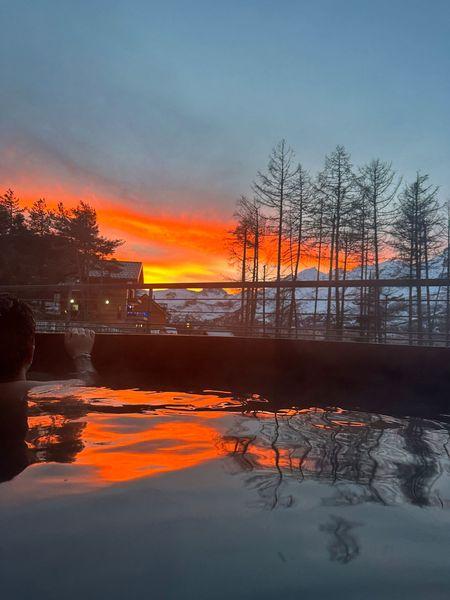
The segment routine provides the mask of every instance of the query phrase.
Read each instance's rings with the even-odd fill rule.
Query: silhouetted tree
[[[371,254],[370,261],[372,265],[375,279],[380,279],[380,253],[386,245],[386,235],[389,223],[389,217],[392,213],[392,203],[397,193],[401,180],[396,181],[396,174],[391,164],[375,159],[359,168],[356,181],[359,189],[360,206],[364,211],[364,218],[361,223],[361,253],[360,260],[361,278],[367,278],[368,255]],[[381,318],[380,311],[380,288],[375,288],[374,322],[377,336],[379,339]],[[361,287],[361,310],[364,311],[364,295],[366,291]]]
[[[342,327],[340,311],[340,289],[339,285],[340,271],[340,261],[342,257],[343,249],[342,229],[348,224],[352,215],[351,211],[355,188],[355,180],[349,155],[343,146],[337,146],[334,152],[326,157],[324,169],[320,174],[318,180],[318,189],[325,199],[325,222],[330,232],[329,237],[330,242],[329,255],[329,280],[335,279],[336,283],[335,290],[335,322],[338,329]],[[330,326],[331,318],[332,297],[330,287],[328,296],[327,315],[327,325]]]
[[[66,210],[61,203],[55,216],[47,207],[44,199],[37,200],[27,212],[22,206],[12,190],[7,190],[0,198],[0,282],[6,284],[57,283],[75,278],[86,279],[89,269],[94,267],[103,259],[112,255],[121,242],[120,240],[111,240],[100,235],[95,211],[84,202],[72,210]]]
[[[46,202],[44,198],[40,198],[34,202],[31,208],[29,209],[27,223],[29,230],[36,235],[41,236],[50,235],[52,231],[53,216],[51,211],[47,207]]]
[[[297,281],[303,253],[310,238],[310,212],[313,195],[313,191],[308,172],[299,164],[296,171],[296,177],[292,192],[289,198],[287,210],[288,230],[287,234],[288,240],[289,261],[292,281]],[[291,292],[287,325],[290,330],[294,323],[297,331],[298,328],[297,302],[296,293],[296,288],[292,287]]]
[[[0,235],[10,235],[23,232],[25,225],[24,209],[20,207],[19,199],[14,194],[13,189],[8,189],[0,198]]]
[[[265,172],[258,172],[256,181],[252,184],[255,195],[261,204],[270,209],[270,216],[275,224],[274,229],[277,247],[276,266],[276,281],[281,282],[282,267],[283,259],[282,244],[285,227],[285,214],[289,203],[293,196],[297,178],[297,168],[294,164],[294,153],[283,138],[272,151],[267,168]],[[276,292],[275,321],[275,332],[280,333],[282,314],[282,306],[281,289],[278,285]]]
[[[440,208],[437,198],[438,188],[428,183],[429,176],[418,173],[415,180],[411,184],[406,184],[398,200],[391,232],[393,246],[396,250],[400,259],[406,264],[411,278],[421,279],[424,273],[428,271],[429,256],[440,243],[442,232]],[[422,342],[423,330],[422,288],[419,284],[416,288],[416,327],[419,344]],[[410,342],[412,342],[413,322],[414,317],[413,304],[413,288],[409,287],[409,322]]]
[[[54,227],[57,235],[65,238],[75,253],[77,275],[81,282],[88,279],[90,270],[103,268],[102,261],[110,257],[123,242],[118,239],[109,239],[100,235],[96,211],[88,204],[82,201],[73,209],[66,210],[60,202],[54,217]]]
[[[231,232],[231,237],[229,247],[231,261],[239,264],[242,284],[249,280],[257,285],[260,278],[260,254],[261,240],[265,233],[265,219],[261,212],[261,208],[259,203],[256,199],[250,200],[243,195],[238,201],[236,210],[234,215],[237,220],[237,225]],[[246,289],[242,287],[241,294],[240,323],[246,326],[255,324],[258,299],[258,288],[256,287]]]

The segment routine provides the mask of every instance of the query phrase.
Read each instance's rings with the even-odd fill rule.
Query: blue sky
[[[50,182],[73,189],[95,189],[110,196],[168,211],[216,211],[224,215],[231,214],[236,196],[247,191],[256,170],[265,166],[271,147],[284,136],[295,149],[301,162],[313,171],[319,169],[325,156],[337,143],[346,145],[356,165],[377,156],[392,161],[398,172],[410,178],[418,168],[430,173],[433,182],[442,187],[443,198],[449,194],[450,136],[450,2],[438,0],[341,0],[282,0],[174,1],[158,2],[134,0],[2,0],[1,7],[0,63],[3,82],[0,91],[0,182],[20,188],[29,176],[44,186]]]

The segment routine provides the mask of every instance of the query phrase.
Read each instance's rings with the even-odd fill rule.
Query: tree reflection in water
[[[305,410],[290,409],[273,413],[253,411],[236,419],[236,424],[222,439],[223,449],[232,460],[231,472],[246,472],[246,484],[257,491],[260,505],[270,510],[289,507],[299,498],[300,489],[293,485],[309,480],[327,483],[333,491],[332,496],[323,499],[323,505],[338,506],[353,505],[368,502],[390,505],[408,503],[420,506],[449,506],[449,500],[440,498],[439,481],[448,474],[450,465],[448,447],[450,437],[448,423],[412,418],[401,419],[384,415],[313,408]]]
[[[38,462],[76,463],[97,467],[92,476],[106,482],[123,481],[186,468],[217,458],[224,458],[229,474],[242,476],[245,485],[254,492],[252,505],[265,510],[288,509],[299,503],[307,482],[325,484],[319,495],[320,506],[337,509],[367,503],[389,506],[405,504],[446,508],[450,502],[439,493],[450,473],[450,427],[446,421],[392,416],[337,409],[312,408],[308,409],[270,410],[274,405],[255,396],[242,399],[209,394],[200,395],[155,393],[152,402],[138,390],[125,392],[103,389],[90,398],[86,389],[76,396],[40,398],[39,403],[31,404],[28,415],[28,432],[25,439],[26,422],[17,424],[16,439],[0,441],[0,482],[11,480],[28,466]],[[360,545],[354,530],[363,524],[347,520],[341,515],[329,514],[318,529],[326,535],[330,560],[346,565],[360,554]],[[125,426],[113,416],[140,417]],[[103,413],[104,421],[95,420],[90,413]]]
[[[197,405],[171,406],[177,417],[178,430],[174,431],[169,405],[130,404],[117,402],[112,404],[75,397],[40,399],[39,404],[31,405],[28,417],[27,444],[22,438],[2,446],[0,454],[0,480],[11,479],[28,465],[37,462],[75,462],[80,452],[88,461],[93,459],[84,452],[90,413],[153,414],[160,419],[145,418],[139,423],[143,434],[134,438],[135,446],[127,446],[127,440],[120,446],[122,461],[124,452],[134,452],[140,459],[128,475],[124,470],[121,480],[151,472],[142,468],[156,459],[158,447],[168,447],[173,458],[179,456],[169,448],[171,435],[182,458],[196,452],[194,461],[172,461],[174,468],[184,468],[212,458],[227,456],[229,472],[243,474],[246,485],[256,491],[256,506],[271,510],[291,507],[300,500],[301,484],[307,481],[327,483],[322,505],[336,507],[369,503],[391,505],[407,503],[421,507],[429,506],[448,507],[449,499],[440,497],[440,484],[450,471],[448,422],[414,418],[404,418],[361,412],[317,408],[270,411],[270,403],[254,397],[241,399],[241,405],[231,395],[227,404],[222,396],[216,396],[216,405],[209,405],[215,398],[204,395],[208,405],[202,403],[202,397],[196,396]],[[112,419],[108,426],[108,439],[94,439],[100,453],[103,444],[113,444],[118,431]],[[103,461],[118,461],[118,453],[103,455]],[[108,390],[109,397],[121,400],[121,391]],[[226,419],[233,422],[224,436],[222,424]],[[154,394],[155,402],[168,398],[167,394]],[[188,432],[181,447],[179,441],[182,430]],[[131,401],[144,399],[137,390]],[[100,428],[95,434],[101,437],[107,431]],[[156,421],[159,433],[152,437]],[[183,400],[189,401],[189,395],[184,395]],[[169,394],[171,402],[176,395]]]
[[[330,556],[330,560],[338,562],[342,564],[346,564],[357,557],[360,552],[360,548],[355,536],[352,534],[351,530],[359,525],[358,523],[353,523],[341,517],[330,515],[329,522],[319,527],[320,531],[330,534],[330,540],[328,544],[328,548]]]

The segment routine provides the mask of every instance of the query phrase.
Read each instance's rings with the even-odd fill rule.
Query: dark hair
[[[0,294],[0,380],[6,381],[11,380],[18,376],[21,370],[26,363],[31,358],[33,350],[35,335],[35,321],[31,308],[24,302],[10,295]]]

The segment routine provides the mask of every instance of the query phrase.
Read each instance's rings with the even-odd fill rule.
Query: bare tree
[[[259,202],[270,209],[269,216],[275,224],[274,230],[277,244],[276,271],[276,282],[281,283],[283,256],[282,247],[286,210],[294,192],[297,178],[297,168],[294,164],[294,153],[283,138],[272,151],[267,168],[265,172],[258,172],[256,181],[252,184],[255,195]],[[282,299],[280,285],[276,290],[275,323],[275,330],[276,334],[280,333],[282,313],[281,306]]]
[[[428,183],[429,176],[417,173],[416,179],[411,183],[406,185],[399,197],[396,209],[396,215],[391,229],[393,246],[396,250],[400,259],[407,265],[410,277],[420,280],[426,271],[430,254],[439,246],[442,234],[440,208],[437,198],[438,188]],[[415,306],[416,330],[419,344],[423,339],[423,322],[422,287],[419,283],[416,287],[416,302]],[[414,307],[413,288],[409,287],[409,294],[408,315],[410,342],[413,343],[414,315]]]
[[[250,200],[243,195],[238,201],[236,210],[234,215],[237,220],[237,225],[231,233],[230,255],[232,262],[239,262],[242,283],[249,281],[258,284],[260,277],[260,250],[261,240],[265,232],[265,219],[261,212],[260,204],[256,199]],[[243,327],[255,325],[258,299],[258,288],[256,284],[255,287],[249,288],[242,287],[241,294],[240,322]]]
[[[252,200],[243,199],[234,234],[242,282],[251,281],[257,285],[241,293],[241,322],[253,325],[257,321],[258,285],[261,280],[260,263],[265,265],[265,280],[272,270],[276,284],[274,316],[275,334],[279,335],[283,326],[297,334],[300,326],[311,319],[302,312],[297,288],[282,286],[282,277],[289,276],[294,283],[299,279],[305,255],[315,256],[317,269],[312,320],[315,332],[319,315],[325,326],[325,335],[331,336],[333,328],[339,337],[349,315],[352,322],[359,320],[361,335],[381,341],[386,340],[388,297],[379,286],[363,283],[371,279],[379,280],[384,252],[388,247],[395,248],[398,257],[408,267],[410,278],[429,278],[434,259],[442,249],[444,222],[436,197],[437,189],[427,183],[428,177],[419,174],[414,182],[405,186],[399,197],[398,192],[401,181],[390,164],[377,158],[354,170],[348,153],[343,146],[338,146],[325,160],[324,168],[314,178],[300,165],[295,164],[293,151],[283,139],[273,148],[266,171],[258,173],[252,188],[254,195]],[[426,330],[430,344],[435,327],[443,327],[444,309],[430,286],[419,284],[409,289],[408,310],[410,341],[415,328],[420,342]],[[346,279],[359,275],[362,283],[357,291],[347,291]],[[445,326],[450,340],[450,291],[449,287],[445,315]],[[400,316],[400,298],[390,298],[390,313]],[[318,280],[328,277],[330,285],[321,293]],[[264,325],[266,321],[266,300],[271,301],[270,295],[263,291]],[[447,225],[447,246],[450,246],[450,216]],[[450,275],[450,261],[442,265],[442,276],[445,264]],[[386,295],[385,305],[380,301]],[[265,241],[261,247],[261,235]]]
[[[313,192],[308,172],[300,165],[298,165],[296,183],[289,201],[287,213],[288,229],[288,242],[289,261],[292,281],[297,281],[303,253],[310,238],[309,226],[310,222],[310,211]],[[298,320],[297,307],[296,288],[291,288],[291,297],[289,307],[288,321],[287,325],[290,330],[295,323],[296,332],[298,329]]]
[[[325,204],[325,198],[323,194],[314,193],[313,199],[310,208],[310,233],[311,237],[310,248],[316,255],[316,282],[319,283],[321,276],[321,271],[325,258],[324,253],[326,241],[326,235],[324,218]],[[313,328],[313,333],[315,337],[316,331],[317,319],[319,304],[319,287],[317,286],[314,293]],[[314,192],[318,187],[314,185]]]
[[[380,255],[384,246],[389,222],[389,217],[392,213],[392,203],[399,189],[401,179],[396,180],[396,174],[391,163],[384,162],[377,158],[359,168],[356,181],[359,188],[361,206],[365,208],[365,219],[362,223],[361,230],[361,278],[366,277],[363,272],[368,262],[364,260],[364,246],[373,254],[371,262],[375,279],[380,279]],[[380,326],[380,289],[376,288],[375,292],[374,319],[377,338],[381,337]],[[365,305],[361,295],[361,306]],[[366,292],[361,288],[362,295]]]
[[[340,272],[339,272],[343,249],[342,229],[347,223],[351,215],[351,210],[355,189],[355,180],[349,155],[343,146],[337,146],[334,152],[326,157],[324,169],[319,175],[318,188],[325,198],[325,221],[330,231],[329,268],[329,280],[335,280],[335,324],[339,330],[342,326],[340,311],[340,288],[339,284]],[[331,286],[329,290],[327,309],[327,328],[329,329],[331,321]]]

